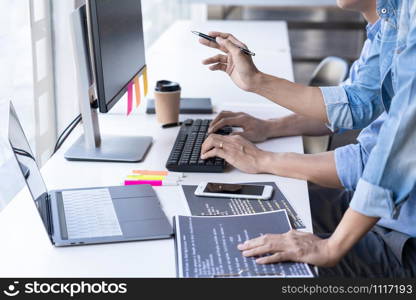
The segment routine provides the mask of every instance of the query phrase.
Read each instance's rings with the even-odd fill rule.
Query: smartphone
[[[235,198],[254,199],[267,200],[271,198],[273,191],[273,187],[268,185],[257,185],[239,184],[219,183],[207,182],[203,182],[198,185],[195,191],[196,196],[216,197],[225,198]]]

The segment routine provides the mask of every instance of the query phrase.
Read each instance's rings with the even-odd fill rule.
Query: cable
[[[53,154],[55,154],[59,149],[65,141],[71,132],[72,132],[82,119],[81,115],[78,115],[64,130],[58,138],[55,146]]]
[[[78,115],[64,130],[58,138],[54,148],[53,154],[52,155],[56,153],[68,137],[71,133],[76,127],[80,122],[82,120],[82,116],[80,115]]]
[[[13,147],[12,148],[15,154],[27,157],[35,161],[35,159],[32,155],[32,154],[25,150]]]
[[[68,130],[71,128],[76,121],[78,117],[76,118],[72,121],[70,123],[64,130],[57,139],[55,149],[56,149],[60,142],[60,141],[64,135],[67,131]]]

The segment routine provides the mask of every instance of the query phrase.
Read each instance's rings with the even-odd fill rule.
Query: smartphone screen
[[[263,194],[264,186],[252,185],[229,184],[219,183],[208,183],[205,188],[204,191],[206,193],[230,194],[243,195],[247,195],[260,196]]]

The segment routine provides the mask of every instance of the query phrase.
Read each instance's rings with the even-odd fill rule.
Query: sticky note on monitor
[[[140,85],[139,76],[136,76],[134,80],[135,91],[136,101],[136,106],[137,108],[140,104],[141,100],[141,94]]]
[[[144,96],[147,96],[148,92],[148,82],[147,67],[144,67],[143,74],[143,78],[144,92]]]
[[[133,84],[131,81],[128,86],[128,93],[127,98],[128,96],[127,103],[127,115],[130,115],[132,111],[133,107]]]

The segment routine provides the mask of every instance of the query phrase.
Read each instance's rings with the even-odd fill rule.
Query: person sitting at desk
[[[226,71],[238,86],[248,91],[255,92],[304,116],[297,115],[273,121],[266,122],[241,114],[225,112],[213,123],[212,129],[227,122],[244,122],[244,132],[232,137],[209,136],[203,147],[203,158],[219,156],[246,172],[255,173],[265,172],[308,180],[329,187],[344,187],[355,192],[335,193],[335,200],[328,191],[324,197],[314,197],[314,187],[311,192],[313,217],[318,219],[315,225],[324,217],[340,220],[339,224],[324,224],[318,231],[328,230],[331,236],[323,238],[307,233],[294,231],[281,235],[265,235],[238,246],[245,256],[271,255],[256,259],[260,263],[270,263],[288,260],[311,263],[320,266],[320,276],[416,276],[416,230],[414,225],[416,208],[415,169],[416,158],[413,153],[415,137],[416,103],[415,93],[416,73],[411,63],[416,57],[416,23],[416,4],[407,0],[392,2],[384,0],[379,0],[377,10],[381,18],[381,30],[364,54],[365,58],[350,86],[321,88],[305,87],[263,74],[257,70],[250,58],[239,51],[233,44],[244,45],[231,35],[220,33],[210,33],[217,37],[218,45],[200,40],[203,44],[223,50],[227,55],[218,55],[205,61],[206,65],[214,63],[211,69]],[[332,129],[365,127],[381,114],[383,114],[361,133],[358,145],[345,147],[333,152],[314,155],[283,154],[263,152],[247,140],[260,141],[277,134],[275,129],[283,128],[289,134],[311,134],[312,129],[323,128],[323,123],[328,123]],[[326,216],[321,208],[325,201],[332,207]],[[319,125],[301,132],[309,124]],[[307,119],[303,116],[319,119],[318,121]]]

